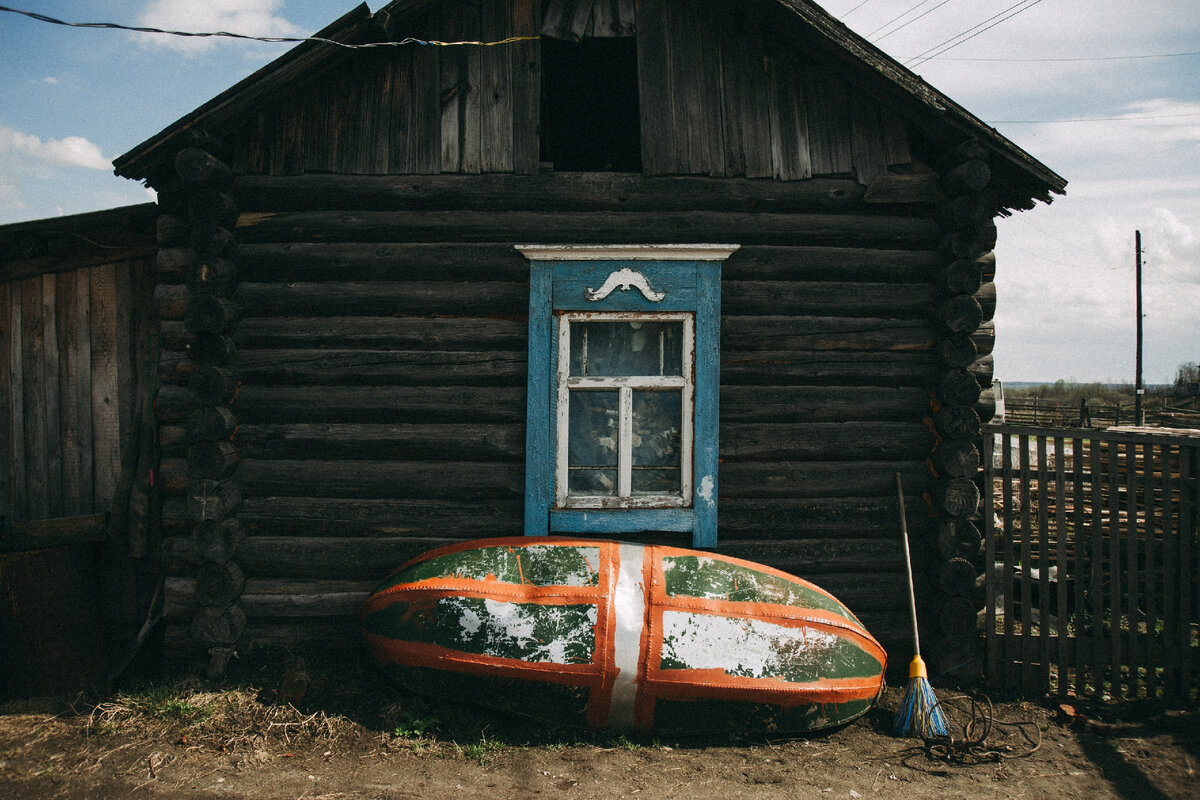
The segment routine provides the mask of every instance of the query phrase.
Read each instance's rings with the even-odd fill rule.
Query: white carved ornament
[[[618,287],[623,291],[627,291],[631,288],[637,288],[649,302],[662,302],[666,293],[653,290],[645,276],[631,268],[625,267],[611,273],[600,289],[585,288],[584,295],[587,300],[595,302],[603,300]]]

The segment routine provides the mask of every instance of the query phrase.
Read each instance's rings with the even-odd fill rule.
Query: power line
[[[916,61],[915,67],[960,45],[1042,2],[1042,0],[1020,0],[1019,2],[966,30],[938,44],[906,62],[906,65]]]
[[[871,1],[872,0],[864,0],[852,8],[843,15],[843,19],[847,17]]]
[[[170,30],[151,27],[129,26],[117,23],[97,22],[78,23],[66,21],[38,13],[0,5],[0,11],[18,14],[46,23],[70,27],[94,29],[112,29],[143,33],[151,33],[194,38],[208,38],[219,37],[273,43],[292,43],[317,42],[352,49],[408,45],[451,46],[489,46],[509,44],[514,42],[539,39],[539,36],[515,36],[496,41],[452,41],[424,40],[413,37],[407,37],[398,41],[376,42],[352,44],[321,37],[270,37],[241,34],[224,31],[208,32],[193,32]]]
[[[921,0],[913,5],[867,34],[865,38],[869,38],[915,10],[931,1],[932,0]]]
[[[1041,120],[1003,120],[989,121],[985,124],[993,125],[1006,124],[1041,124],[1064,123],[1083,123],[1113,121],[1133,121],[1159,119],[1195,117],[1200,116],[1200,113],[1181,113],[1175,114],[1111,117],[1097,118],[1084,118]]]
[[[942,2],[930,9],[899,26],[879,37],[876,42],[881,41],[928,15],[939,8],[951,1],[949,0],[943,0]]]
[[[970,62],[1036,63],[1081,62],[1113,61],[1193,56],[1200,55],[1200,51],[1191,51],[1187,52],[1150,54],[1098,57],[1071,57],[1049,58],[1000,58],[978,57],[950,57],[934,56],[927,60],[936,60]],[[920,57],[915,55],[908,60]]]

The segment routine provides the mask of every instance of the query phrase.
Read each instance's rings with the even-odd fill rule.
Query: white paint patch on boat
[[[637,671],[643,633],[646,622],[646,603],[643,573],[643,548],[638,545],[621,544],[619,548],[619,565],[612,609],[614,617],[614,658],[617,671],[613,688],[607,726],[611,729],[629,729],[634,726],[636,698],[640,676]]]
[[[438,600],[440,604],[453,610],[459,621],[460,641],[466,642],[482,634],[485,644],[481,654],[509,658],[520,652],[522,660],[534,663],[572,664],[567,653],[570,643],[591,640],[593,648],[598,609],[591,605],[586,614],[577,617],[574,628],[558,628],[553,636],[542,639],[535,636],[535,625],[567,607],[544,606],[540,607],[489,599],[484,600],[484,614],[480,615],[462,598],[448,597]],[[558,614],[559,623],[569,619],[568,614]]]
[[[831,633],[807,627],[790,627],[757,620],[723,617],[668,610],[663,613],[663,633],[662,662],[676,664],[688,669],[719,669],[731,675],[758,678],[783,677],[800,669],[816,667],[827,674],[834,674],[832,653],[840,638]]]

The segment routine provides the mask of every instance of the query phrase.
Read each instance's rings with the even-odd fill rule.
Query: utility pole
[[[1144,398],[1145,392],[1143,381],[1143,321],[1142,298],[1142,256],[1141,233],[1137,229],[1135,237],[1136,265],[1135,269],[1136,291],[1136,345],[1135,426],[1145,426]]]

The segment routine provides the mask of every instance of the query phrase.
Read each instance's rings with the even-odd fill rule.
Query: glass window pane
[[[678,376],[682,374],[683,321],[576,321],[570,323],[570,375],[575,376],[607,377],[618,376]]]
[[[631,490],[632,494],[678,495],[681,491],[681,474],[679,469],[639,469],[635,468],[631,475]]]
[[[568,494],[572,495],[603,496],[616,496],[618,488],[618,474],[616,469],[572,468],[568,470]]]
[[[681,465],[682,453],[681,423],[682,417],[682,396],[680,390],[670,391],[634,391],[632,399],[632,466],[634,470],[633,488],[637,491],[639,470],[649,467],[669,467],[676,473],[674,491],[679,492],[678,471]]]
[[[568,467],[616,467],[618,463],[619,429],[618,391],[571,391],[569,402]]]

